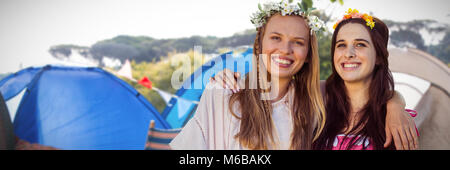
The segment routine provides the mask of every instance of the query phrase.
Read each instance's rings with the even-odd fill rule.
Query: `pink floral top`
[[[346,137],[345,138],[345,134],[340,134],[336,136],[334,140],[332,150],[345,150],[352,140],[353,139],[356,137],[355,141],[356,140],[357,141],[355,144],[350,150],[364,150],[362,149],[369,150],[373,150],[374,148],[372,144],[370,143],[371,141],[372,140],[368,139],[365,140],[363,139],[359,140],[359,138],[363,137],[360,135],[357,136],[353,135],[349,135]],[[415,110],[405,109],[412,117],[414,117],[418,114],[417,113]],[[416,132],[418,136],[419,134],[416,126]]]

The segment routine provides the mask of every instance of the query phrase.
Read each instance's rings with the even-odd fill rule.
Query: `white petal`
[[[366,147],[370,144],[369,140],[366,140],[364,143],[364,147]]]
[[[333,147],[336,147],[337,146],[339,141],[337,136],[336,135],[334,142],[333,143]]]
[[[355,144],[359,146],[363,144],[363,140],[360,140]]]

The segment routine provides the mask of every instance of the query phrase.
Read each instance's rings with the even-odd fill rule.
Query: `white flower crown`
[[[268,18],[274,14],[279,12],[282,16],[291,15],[296,15],[304,17],[311,29],[311,35],[313,31],[317,32],[321,31],[325,31],[325,23],[316,16],[311,15],[311,11],[316,8],[311,8],[306,10],[299,2],[295,4],[290,1],[283,0],[280,2],[268,2],[262,5],[258,4],[259,11],[252,14],[251,19],[252,24],[257,28],[258,28],[266,24]]]

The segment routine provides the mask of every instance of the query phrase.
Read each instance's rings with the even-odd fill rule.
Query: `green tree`
[[[320,79],[322,80],[326,80],[332,72],[332,66],[333,62],[331,60],[331,37],[332,35],[328,33],[324,33],[320,35],[319,34],[318,42],[319,48],[320,68]]]
[[[53,57],[61,59],[61,58],[65,58],[69,57],[72,53],[72,50],[79,50],[83,56],[87,57],[87,53],[84,52],[87,52],[89,49],[89,47],[80,46],[69,44],[65,44],[61,45],[51,46],[49,50],[48,51]]]

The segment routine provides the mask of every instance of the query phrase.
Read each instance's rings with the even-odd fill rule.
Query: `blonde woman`
[[[188,122],[180,133],[170,144],[172,149],[301,149],[311,149],[313,140],[318,137],[324,125],[325,112],[319,85],[319,59],[317,47],[317,41],[314,30],[321,29],[321,22],[315,17],[311,16],[298,5],[283,1],[279,3],[267,3],[254,15],[252,22],[257,26],[257,34],[254,45],[254,69],[239,82],[244,88],[236,93],[232,93],[230,89],[223,88],[221,83],[209,83],[202,96],[196,112],[192,119]]]

